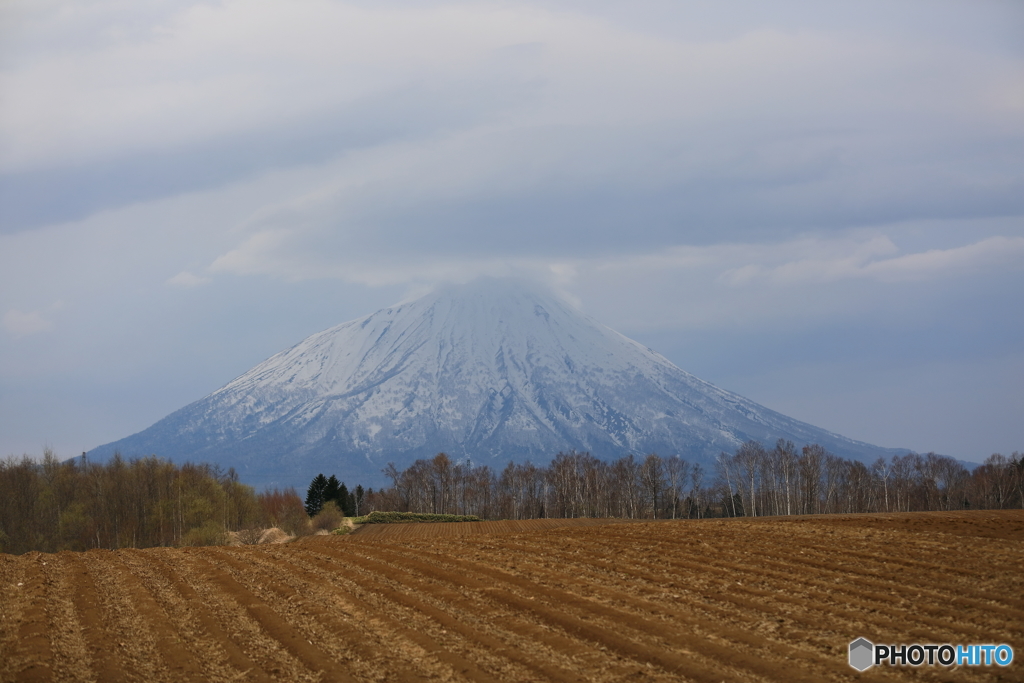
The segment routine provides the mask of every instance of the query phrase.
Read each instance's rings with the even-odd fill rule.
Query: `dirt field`
[[[1024,512],[987,512],[623,523],[554,521],[368,526],[347,537],[312,537],[289,545],[0,556],[0,680],[163,681],[368,681],[372,680],[631,681],[1024,680]],[[1009,643],[1016,659],[1008,668],[875,667],[860,675],[847,665],[847,643],[861,635],[876,643]]]

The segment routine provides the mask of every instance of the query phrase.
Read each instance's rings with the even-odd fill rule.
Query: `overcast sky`
[[[1015,0],[836,2],[503,2],[7,0],[0,5],[0,457],[52,449],[67,457],[139,431],[314,332],[428,290],[435,283],[503,272],[543,280],[595,318],[661,352],[683,369],[781,412],[859,440],[974,460],[1024,449],[1024,4]]]

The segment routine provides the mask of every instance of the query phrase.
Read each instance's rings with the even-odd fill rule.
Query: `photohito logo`
[[[849,663],[852,668],[862,672],[873,666],[882,664],[919,666],[923,665],[956,666],[1008,666],[1013,660],[1013,649],[1007,644],[981,644],[963,645],[939,644],[877,645],[862,637],[849,643]]]

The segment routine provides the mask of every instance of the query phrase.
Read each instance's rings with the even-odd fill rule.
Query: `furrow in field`
[[[1020,596],[1020,577],[1014,573],[1015,563],[1007,560],[1001,548],[979,544],[948,553],[949,564],[931,563],[929,568],[883,565],[880,557],[876,556],[873,561],[865,559],[858,561],[879,567],[871,574],[850,566],[838,568],[857,577],[859,581],[884,589],[889,575],[915,576],[916,596],[932,602],[944,602],[950,595],[949,591],[932,588],[936,583],[969,587],[969,595],[959,595],[956,599],[959,606],[993,610],[1003,613],[1008,619],[1024,619],[1024,600]],[[812,570],[832,571],[833,564],[829,560],[830,554],[823,550],[817,557],[811,556],[802,565]],[[984,558],[984,563],[970,560]]]
[[[241,607],[266,635],[273,639],[299,661],[312,677],[318,671],[322,681],[332,681],[338,683],[349,683],[350,679],[334,666],[334,660],[312,641],[314,634],[305,633],[253,592],[241,584],[222,562],[216,561],[210,548],[202,548],[192,553],[191,560],[202,575],[204,580],[215,586],[224,595]]]
[[[840,557],[845,571],[872,576],[872,571],[864,569],[864,565],[877,566],[883,557],[887,563],[905,570],[961,575],[965,577],[975,578],[976,573],[967,567],[934,562],[935,552],[930,548],[922,561],[911,560],[913,549],[908,543],[896,544],[899,532],[890,532],[886,545],[880,544],[875,552],[859,552],[850,547],[859,540],[839,529],[840,538],[832,538],[835,530],[805,533],[794,538],[794,534],[785,534],[795,525],[791,523],[749,522],[736,524],[734,529],[721,523],[700,522],[674,524],[670,525],[671,533],[655,536],[649,528],[620,528],[607,530],[607,537],[639,542],[643,538],[660,548],[681,548],[698,555],[709,555],[720,558],[729,558],[748,565],[753,557],[758,561],[771,558],[781,561],[790,561],[807,567],[822,568],[834,567]],[[780,548],[790,548],[797,544],[804,555],[798,557],[788,552],[780,552]],[[818,542],[818,536],[823,534],[831,536],[827,542]],[[899,545],[899,553],[889,553],[890,545]],[[879,567],[888,573],[893,567]]]
[[[203,662],[214,679],[216,671],[229,680],[245,679],[262,683],[268,683],[271,679],[264,670],[249,657],[222,626],[216,614],[210,610],[200,594],[176,572],[160,559],[179,550],[150,550],[126,553],[125,561],[140,575],[149,577],[150,585],[159,587],[154,591],[178,626],[178,633],[191,635],[188,647],[204,655]]]
[[[394,644],[393,633],[389,632],[386,638],[372,639],[367,637],[366,629],[361,627],[370,616],[366,613],[360,614],[350,595],[326,600],[326,587],[322,576],[300,576],[303,571],[288,560],[283,561],[273,558],[269,552],[249,549],[239,551],[208,549],[206,554],[222,568],[230,572],[234,579],[265,601],[283,617],[299,628],[310,643],[316,643],[335,663],[336,675],[351,680],[355,679],[344,671],[363,671],[369,668],[380,668],[385,663],[360,655],[374,645],[386,647],[387,642]]]
[[[341,629],[337,648],[348,648],[343,656],[352,656],[354,643],[358,644],[359,662],[356,666],[357,672],[365,678],[390,672],[400,680],[426,680],[432,678],[450,678],[463,662],[455,661],[455,667],[435,656],[434,652],[441,648],[426,635],[409,626],[409,615],[393,611],[390,604],[380,600],[380,595],[354,590],[347,584],[339,587],[336,568],[314,571],[299,567],[291,560],[292,549],[267,548],[251,552],[252,577],[262,577],[261,594],[277,603],[287,602],[287,596],[292,595],[292,603],[300,609],[306,604],[305,594],[338,613],[340,622],[336,627]]]
[[[338,578],[343,569],[338,566],[318,567],[295,561],[297,546],[278,548],[263,548],[261,553],[253,553],[252,561],[264,567],[267,576],[302,593],[316,596],[316,600],[338,613],[340,621],[338,636],[349,643],[358,643],[358,672],[361,678],[375,680],[388,676],[396,680],[416,681],[449,676],[451,671],[413,641],[396,632],[394,625],[404,628],[405,624],[391,614],[383,615],[377,603],[378,595],[355,590],[350,582]]]
[[[610,665],[602,653],[589,644],[537,625],[525,619],[523,614],[494,605],[467,587],[460,577],[447,577],[443,582],[419,572],[416,562],[388,563],[375,556],[364,555],[365,549],[346,548],[345,553],[333,553],[327,545],[303,551],[310,561],[337,563],[350,569],[346,576],[366,589],[380,591],[385,583],[389,584],[389,598],[421,613],[431,619],[444,629],[456,633],[475,650],[482,650],[521,666],[525,671],[520,680],[574,681],[579,680],[620,680],[635,671],[635,667]],[[581,667],[588,663],[596,665],[594,671],[585,678],[581,677]]]
[[[697,633],[678,634],[680,624],[667,620],[661,612],[642,615],[598,603],[573,591],[553,589],[528,579],[475,562],[436,553],[425,553],[420,571],[432,573],[436,577],[455,577],[459,584],[482,591],[494,600],[506,603],[582,638],[590,640],[641,663],[660,667],[671,673],[698,680],[719,680],[723,677],[758,678],[762,673],[750,667],[755,663],[734,648],[703,639]],[[409,555],[405,548],[379,546],[372,549],[377,554],[394,553],[397,562],[417,562],[417,554]],[[797,673],[795,680],[802,680]]]
[[[726,535],[728,542],[710,538],[710,534],[695,532],[683,536],[679,534],[661,539],[661,543],[671,543],[685,537],[698,555],[712,551],[715,556],[743,563],[772,560],[796,565],[802,569],[837,571],[877,585],[879,577],[883,586],[894,572],[908,572],[925,577],[959,578],[960,583],[970,586],[975,599],[985,607],[1005,611],[1010,618],[1020,618],[1024,611],[1024,599],[1019,597],[1019,590],[1008,590],[1005,582],[1015,576],[1013,569],[1016,555],[1004,553],[1005,545],[989,539],[964,540],[963,536],[949,536],[936,540],[934,534],[924,531],[909,533],[902,530],[857,529],[852,523],[836,528],[824,528],[825,520],[794,521],[773,519],[769,521],[745,523],[746,529],[731,530]],[[980,555],[987,557],[984,565],[959,560]],[[799,545],[800,554],[779,551]],[[726,529],[721,523],[708,525],[722,532]],[[936,558],[949,558],[948,562],[936,561]],[[942,600],[943,596],[935,593],[934,598]],[[612,533],[624,533],[617,528]]]
[[[766,523],[759,526],[765,531],[757,544],[760,548],[770,547],[780,539],[794,539],[805,552],[804,561],[826,561],[831,564],[842,564],[856,571],[865,566],[877,565],[881,557],[887,555],[886,551],[895,546],[899,548],[899,553],[892,553],[887,559],[888,564],[904,570],[931,572],[942,570],[966,576],[973,574],[969,567],[951,566],[947,563],[935,561],[944,545],[926,538],[909,538],[901,531],[874,532],[866,536],[854,528],[842,528],[824,540],[819,537],[823,534],[809,533],[798,529],[772,528]],[[785,546],[775,545],[771,550],[777,557],[786,558]]]
[[[765,656],[786,658],[792,665],[800,663],[802,670],[809,665],[838,674],[846,673],[846,669],[838,664],[833,655],[821,648],[793,647],[790,641],[771,632],[765,633],[751,627],[765,625],[775,629],[777,612],[762,620],[749,613],[728,612],[704,600],[687,604],[676,604],[668,599],[664,590],[645,598],[632,595],[634,587],[611,574],[581,580],[587,569],[585,559],[556,571],[529,565],[521,559],[528,554],[520,551],[515,572],[529,574],[532,581],[542,577],[552,582],[554,590],[566,590],[620,609],[630,609],[654,631],[666,630],[665,621],[671,623],[671,629],[663,633],[674,634],[684,626],[700,640],[699,651],[738,665],[742,662],[757,672],[759,659]],[[678,634],[682,645],[691,642],[689,636]],[[504,559],[496,557],[494,564],[502,566]]]
[[[0,554],[0,681],[7,673],[9,677],[8,669],[13,666],[11,660],[13,649],[17,644],[18,627],[26,596],[22,589],[24,585],[25,567],[23,559],[8,554]]]
[[[839,674],[847,671],[835,646],[851,641],[850,633],[863,633],[864,614],[853,610],[842,610],[817,604],[811,606],[810,616],[801,614],[806,598],[793,599],[775,592],[755,591],[763,600],[753,600],[738,591],[744,591],[736,582],[748,583],[752,576],[732,574],[729,582],[735,589],[728,587],[721,593],[702,587],[696,598],[686,599],[684,586],[691,584],[693,577],[702,577],[707,571],[700,569],[685,575],[671,574],[660,576],[635,571],[636,562],[605,562],[589,558],[559,570],[550,569],[552,562],[546,546],[543,564],[533,563],[528,549],[517,543],[512,549],[511,557],[518,557],[518,570],[561,589],[581,579],[591,590],[590,596],[608,603],[632,604],[640,615],[651,609],[645,603],[656,605],[676,623],[695,622],[704,633],[714,633],[729,640],[755,649],[757,656],[786,655],[802,661],[802,667],[815,660]],[[888,633],[906,634],[904,623],[891,623]],[[499,554],[493,557],[493,564],[504,567],[510,556]],[[804,642],[804,647],[793,649],[792,642]],[[935,635],[927,630],[918,629],[923,635]],[[631,597],[621,596],[619,592],[627,592]]]
[[[919,611],[915,604],[909,603],[893,607],[891,626],[887,631],[895,637],[892,642],[906,641],[908,624],[917,624]],[[984,642],[1002,639],[1012,642],[1019,639],[1020,627],[1020,621],[1007,620],[1003,622],[991,622],[988,629],[968,631],[981,635]],[[788,580],[781,580],[769,587],[768,599],[782,600],[790,598],[791,577],[783,577]],[[854,612],[850,621],[851,626],[856,627],[863,624],[865,620],[870,618],[872,607],[867,607],[863,613]],[[746,570],[747,574],[746,578],[738,577],[745,584],[759,579],[756,563],[747,563]],[[965,639],[963,630],[956,623],[942,630],[958,635],[961,642],[975,639]],[[890,587],[898,589],[904,584],[905,576],[897,573],[890,578]],[[927,637],[921,638],[927,642],[936,642],[935,629],[918,629]],[[940,595],[942,590],[947,590],[941,583],[943,577],[930,577],[931,582],[936,585]],[[822,623],[830,625],[836,620],[830,614]],[[1011,570],[1005,570],[1005,574],[1018,577],[1019,582],[1019,575]],[[973,672],[969,675],[985,677],[992,674],[983,674],[979,672]],[[864,632],[859,627],[853,634],[872,635]],[[764,538],[764,533],[758,533],[753,541]],[[983,621],[982,614],[979,612],[974,621]],[[944,604],[943,598],[933,604],[939,606]],[[962,586],[949,589],[949,594],[955,592],[956,588],[965,588]],[[778,539],[769,539],[781,546],[783,545]],[[953,614],[962,614],[963,610],[952,610]],[[829,584],[823,585],[827,593]],[[694,568],[699,572],[699,564]],[[824,603],[830,600],[826,597]],[[691,577],[696,572],[691,572]],[[738,571],[737,576],[742,572]]]
[[[448,578],[444,583],[461,596],[464,609],[457,615],[475,629],[492,635],[513,647],[521,649],[530,668],[543,667],[544,662],[561,669],[587,673],[583,680],[622,680],[636,673],[637,667],[622,658],[610,660],[603,648],[536,619],[531,613],[517,610],[513,607],[495,600],[483,592],[469,588],[460,577]],[[392,573],[396,568],[385,564],[366,566],[364,557],[362,563],[356,562],[360,571],[359,582],[364,585],[368,577]],[[348,552],[337,561],[351,565],[353,554]],[[331,555],[328,548],[320,547],[315,550],[324,555]],[[528,675],[521,680],[536,680],[536,676]],[[651,670],[643,670],[644,675],[651,676]]]
[[[129,614],[125,622],[132,630],[123,636],[135,642],[142,640],[149,646],[149,660],[163,661],[164,667],[147,671],[147,675],[155,680],[162,674],[164,679],[174,681],[197,681],[208,680],[192,653],[182,643],[161,606],[145,587],[141,579],[132,573],[123,562],[124,550],[102,559],[104,574],[108,584],[105,588],[116,596],[124,613]]]
[[[835,549],[828,553],[800,549],[802,554],[776,560],[764,560],[766,565],[780,568],[794,575],[814,575],[822,583],[839,581],[871,589],[874,595],[888,596],[891,604],[893,596],[912,599],[916,608],[939,618],[949,614],[951,605],[957,608],[958,621],[962,620],[966,611],[973,610],[987,618],[978,626],[989,629],[989,618],[1018,622],[1024,618],[1019,592],[1021,585],[1020,577],[1013,571],[1014,563],[997,547],[988,547],[983,543],[973,548],[965,548],[960,552],[942,552],[949,560],[945,563],[930,562],[928,568],[912,568],[890,561],[891,557],[899,554],[880,549],[878,555],[869,560],[857,556],[851,560],[845,549]],[[985,573],[1000,573],[1004,585],[999,591],[985,585]],[[970,557],[985,557],[985,562],[963,562]],[[899,581],[895,586],[892,579],[899,576]],[[783,539],[772,539],[780,546]]]
[[[161,647],[162,656],[172,670],[182,670],[185,678],[214,681],[233,681],[245,676],[248,680],[269,681],[268,677],[247,658],[220,628],[193,591],[155,558],[162,550],[123,550],[116,555],[118,560],[137,582],[136,593],[143,590],[149,597],[139,598],[144,606],[142,611],[152,620],[161,640],[170,643]]]
[[[66,554],[68,575],[74,603],[91,663],[90,672],[96,680],[105,681],[125,680],[126,663],[122,657],[122,645],[117,636],[107,629],[107,625],[114,617],[105,612],[98,588],[89,566],[97,554],[110,552],[96,550],[86,553],[70,553]]]
[[[876,590],[866,590],[859,587],[863,582],[860,577],[844,575],[840,570],[818,571],[767,561],[726,562],[716,558],[726,553],[715,553],[710,557],[689,560],[679,558],[680,552],[669,547],[656,554],[661,558],[657,563],[646,563],[655,573],[663,566],[681,570],[691,577],[706,577],[703,582],[728,587],[728,593],[756,591],[771,600],[809,600],[828,604],[830,612],[838,607],[854,606],[896,622],[897,631],[902,628],[906,611],[912,607],[916,618],[932,626],[957,633],[991,637],[992,631],[1000,631],[1020,621],[1011,610],[992,609],[991,604],[970,597],[970,586],[950,586],[946,575],[920,577],[899,573],[897,581],[876,579],[870,583]],[[614,562],[618,550],[603,539],[593,541],[587,540],[587,549]],[[958,593],[963,597],[955,614],[949,611],[950,597]],[[922,596],[912,603],[902,598],[901,593],[911,593]],[[635,560],[630,565],[643,566],[643,562]],[[731,577],[742,578],[740,586]],[[968,609],[976,610],[969,617]]]
[[[317,587],[317,592],[330,594],[346,602],[354,617],[364,624],[360,638],[366,639],[366,621],[372,622],[378,631],[380,646],[378,652],[393,652],[405,642],[412,646],[407,653],[410,666],[424,667],[432,658],[443,665],[445,670],[432,671],[428,668],[422,671],[423,675],[445,674],[446,669],[468,680],[514,679],[508,665],[485,648],[458,647],[458,631],[448,632],[447,623],[428,622],[429,616],[415,610],[420,606],[415,599],[405,599],[386,582],[362,582],[351,565],[298,557],[297,547],[277,552],[254,554],[254,561],[275,565],[269,568],[286,581],[304,580]],[[392,667],[392,662],[376,662],[377,666]]]
[[[837,574],[815,579],[795,567],[785,571],[766,568],[779,564],[766,562],[752,572],[749,564],[721,562],[693,562],[667,557],[656,565],[646,564],[647,569],[655,572],[662,567],[667,571],[680,571],[692,576],[704,576],[702,594],[707,596],[711,592],[733,595],[737,593],[760,597],[769,601],[785,601],[796,605],[817,604],[819,614],[810,614],[811,619],[820,619],[822,610],[826,610],[831,618],[842,616],[841,610],[855,609],[855,616],[867,611],[901,628],[906,608],[910,603],[900,596],[900,586],[912,586],[915,592],[921,592],[920,584],[929,582],[933,584],[940,580],[933,577],[918,579],[909,576],[901,577],[901,583],[895,584],[891,581],[880,586],[885,592],[863,588],[858,579]],[[943,585],[936,585],[930,592],[933,596],[925,596],[915,605],[916,619],[932,628],[977,636],[990,635],[993,629],[1003,629],[1008,622],[1005,618],[997,619],[996,611],[976,612],[972,618],[973,624],[965,624],[967,613],[961,610],[955,618],[942,608],[946,594]],[[614,549],[605,548],[605,569],[614,570]],[[644,567],[645,563],[633,561],[631,567]],[[970,601],[973,608],[980,607],[975,601]]]
[[[133,584],[125,580],[132,576],[123,570],[123,566],[116,558],[119,552],[93,551],[89,559],[89,571],[95,583],[106,620],[105,626],[110,636],[116,640],[123,665],[121,680],[136,680],[173,682],[183,677],[184,672],[172,672],[162,656],[162,646],[171,643],[163,643],[153,629],[154,625],[166,627],[158,610],[147,618],[141,614],[141,610],[150,605],[136,601],[146,594],[133,592]]]
[[[54,680],[65,681],[94,681],[92,662],[84,635],[84,629],[79,617],[74,600],[74,580],[70,563],[75,554],[66,551],[48,557],[47,564],[50,574],[49,598],[47,608],[51,630],[49,635],[54,658]]]
[[[857,539],[842,538],[832,547],[800,543],[801,556],[780,554],[779,547],[786,547],[787,538],[777,534],[766,534],[757,549],[765,555],[772,554],[781,562],[789,561],[810,569],[840,572],[877,585],[894,572],[906,573],[926,577],[941,577],[945,580],[968,584],[979,601],[999,603],[1018,617],[1024,615],[1024,601],[1012,591],[1006,591],[1005,581],[1013,576],[1013,558],[1003,552],[1005,548],[1004,544],[986,539],[976,539],[972,542],[965,542],[960,538],[951,538],[927,550],[929,561],[912,563],[900,561],[914,549],[902,547],[899,553],[889,553],[889,546],[899,545],[904,533],[894,532],[882,538],[887,542],[870,553],[851,548]],[[963,558],[985,556],[985,564],[962,562]],[[989,584],[989,574],[1002,580],[999,584]],[[949,561],[937,562],[935,558],[942,558]]]
[[[988,596],[976,596],[962,590],[957,591],[954,599],[960,609],[954,617],[948,609],[950,600],[949,577],[945,572],[923,575],[900,572],[900,583],[859,572],[850,572],[845,568],[832,563],[776,560],[760,555],[756,560],[725,552],[713,552],[710,556],[691,560],[679,559],[677,555],[660,563],[684,570],[698,570],[705,566],[709,573],[720,572],[731,577],[750,572],[751,567],[756,567],[756,581],[769,585],[769,591],[783,590],[791,595],[804,591],[807,597],[814,597],[817,591],[824,591],[831,596],[845,596],[867,609],[883,614],[894,611],[898,619],[913,598],[913,605],[926,623],[936,627],[963,627],[969,610],[973,610],[972,623],[966,630],[976,635],[983,635],[1008,623],[1018,623],[1022,615],[1018,611],[995,602]],[[600,539],[591,548],[601,547],[609,554],[615,547]]]
[[[793,640],[781,634],[768,634],[777,641],[766,645],[763,649],[753,654],[758,657],[771,658],[779,656],[792,656],[792,664],[804,658],[819,659],[819,665],[837,675],[841,675],[849,671],[845,666],[845,653],[841,651],[849,640],[845,634],[835,635],[816,653],[793,649],[787,642]],[[751,640],[752,626],[761,626],[757,617],[750,614],[740,614],[732,628],[721,625],[721,618],[715,618],[710,624],[706,622],[703,626],[712,637],[719,636],[742,642],[759,644]],[[678,625],[692,619],[692,612],[659,605],[656,610],[670,614],[672,623]],[[617,586],[604,596],[607,602],[629,602],[622,596],[615,593],[620,590]],[[574,580],[584,567],[576,565],[565,569]],[[504,558],[488,556],[487,563],[505,567]],[[601,582],[589,579],[584,585],[599,595],[600,589],[593,587]],[[519,559],[519,565],[515,570],[527,573],[534,571],[534,567],[528,567]],[[645,611],[648,607],[640,605],[638,615],[650,617]],[[733,662],[739,656],[733,651],[725,654]],[[422,554],[425,544],[418,544],[413,551]],[[446,550],[446,555],[452,556],[454,550],[450,545]],[[529,553],[521,549],[516,554],[522,558]],[[700,651],[707,651],[707,647],[701,644]],[[815,626],[821,629],[820,620]],[[825,662],[821,665],[822,656]]]
[[[3,647],[0,651],[4,660],[0,667],[0,679],[27,681],[48,681],[53,679],[53,657],[49,635],[50,628],[46,609],[50,591],[46,558],[50,556],[37,553],[30,553],[17,559],[14,566],[9,566],[8,576],[2,577],[11,583],[3,586],[5,597],[2,609],[5,628]]]
[[[243,658],[252,662],[257,674],[260,669],[273,680],[319,681],[319,676],[311,670],[271,633],[264,628],[264,624],[247,609],[248,604],[261,604],[244,591],[238,591],[218,580],[224,573],[211,574],[209,562],[196,555],[195,548],[161,553],[159,559],[182,583],[190,588],[195,597],[211,615],[215,624],[237,648]]]
[[[782,574],[800,578],[802,584],[878,605],[879,611],[897,618],[907,611],[913,611],[923,622],[933,626],[952,625],[966,633],[980,635],[1024,621],[1024,612],[1015,605],[1020,602],[1014,597],[1024,586],[1020,585],[1001,594],[985,589],[979,589],[978,580],[945,573],[941,571],[927,573],[896,569],[888,576],[867,576],[854,572],[845,573],[840,569],[834,569],[825,564],[797,566],[789,570],[781,563],[765,563],[780,568]],[[784,588],[787,582],[780,580],[775,582],[777,587]]]
[[[667,558],[659,565],[635,561],[623,562],[621,549],[601,555],[589,550],[584,561],[579,558],[579,551],[564,553],[553,552],[550,547],[544,549],[543,561],[537,562],[525,554],[525,549],[518,543],[509,547],[510,554],[497,556],[499,566],[517,556],[524,572],[536,576],[545,576],[556,585],[565,581],[566,569],[550,570],[554,566],[571,566],[573,579],[584,579],[596,586],[611,584],[647,600],[659,602],[678,610],[706,614],[718,621],[724,620],[747,624],[776,619],[784,614],[788,629],[797,624],[807,627],[820,624],[821,615],[807,604],[809,596],[802,595],[788,599],[793,605],[784,606],[777,604],[778,594],[748,586],[751,577],[744,573],[729,572],[726,579],[716,573],[715,568],[696,564],[682,569]],[[776,624],[770,624],[772,632],[779,628]]]

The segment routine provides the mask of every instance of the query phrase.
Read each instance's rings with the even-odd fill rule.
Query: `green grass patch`
[[[363,517],[350,518],[354,524],[380,524],[413,523],[460,522],[477,522],[482,520],[474,515],[460,515],[442,514],[374,511]]]

